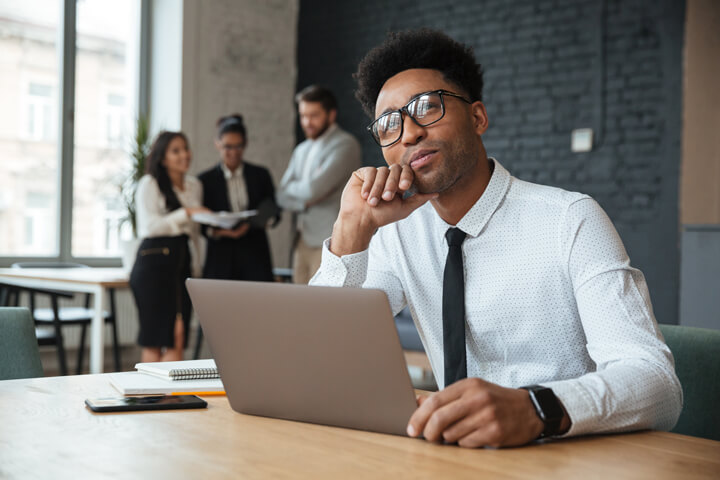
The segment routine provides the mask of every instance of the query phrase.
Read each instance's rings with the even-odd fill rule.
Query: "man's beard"
[[[423,178],[422,172],[417,174],[413,183],[418,193],[424,194],[435,193],[441,193],[449,189],[457,183],[462,177],[470,172],[478,160],[479,152],[474,152],[468,143],[464,143],[460,141],[451,142],[439,141],[433,141],[422,145],[420,148],[430,148],[436,150],[442,157],[439,164],[432,166],[433,170],[428,173],[428,178]]]
[[[329,128],[330,124],[329,120],[327,120],[322,127],[318,131],[315,135],[309,135],[307,131],[303,131],[308,139],[314,140],[318,138],[324,134],[327,130]]]

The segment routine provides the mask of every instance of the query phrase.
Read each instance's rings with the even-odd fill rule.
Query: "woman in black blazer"
[[[200,174],[199,178],[203,186],[203,204],[211,210],[233,212],[247,210],[260,210],[259,218],[273,218],[273,227],[280,218],[279,210],[275,201],[275,191],[271,176],[266,168],[243,161],[243,155],[247,142],[246,130],[241,115],[236,114],[220,118],[217,123],[218,132],[215,144],[221,156],[221,162],[216,166]],[[264,281],[273,281],[272,262],[265,224],[249,220],[230,230],[208,227],[203,228],[204,235],[208,238],[207,253],[204,269],[205,278]]]

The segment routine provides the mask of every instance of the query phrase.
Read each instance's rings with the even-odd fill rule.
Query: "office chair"
[[[27,308],[9,307],[0,307],[0,380],[25,378],[42,377],[43,373],[38,345],[30,312]]]
[[[84,307],[59,307],[59,298],[73,298],[73,294],[46,289],[32,289],[22,288],[29,293],[30,310],[33,314],[36,325],[40,327],[53,327],[52,330],[45,328],[36,329],[39,345],[56,345],[58,350],[58,358],[61,375],[67,375],[68,371],[62,330],[62,326],[77,325],[81,326],[81,333],[78,351],[76,374],[82,373],[87,332],[87,328],[91,324],[94,312],[90,306],[91,294],[85,294]],[[103,315],[106,323],[112,326],[114,363],[116,372],[121,370],[120,353],[116,321],[116,313],[115,290],[109,288],[110,312],[104,311]],[[12,268],[91,268],[82,264],[63,262],[20,262],[12,265]],[[35,308],[35,294],[49,295],[51,308]]]
[[[676,373],[682,386],[684,399],[682,411],[677,424],[671,432],[717,440],[720,440],[720,411],[717,406],[720,395],[720,331],[693,327],[660,324],[659,326],[667,344],[674,356]]]

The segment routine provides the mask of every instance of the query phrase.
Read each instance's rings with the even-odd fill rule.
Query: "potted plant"
[[[127,272],[131,270],[135,260],[136,251],[140,241],[137,232],[136,216],[137,212],[135,199],[138,182],[145,173],[146,161],[150,146],[149,120],[147,115],[139,115],[136,122],[134,136],[129,153],[132,161],[131,168],[121,186],[121,192],[127,213],[122,222],[129,224],[132,235],[130,239],[126,238],[122,241],[122,263]]]

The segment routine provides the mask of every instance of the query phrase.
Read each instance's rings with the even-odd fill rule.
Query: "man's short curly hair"
[[[355,95],[368,115],[373,118],[377,98],[382,87],[389,78],[405,70],[419,68],[435,69],[441,72],[446,80],[458,86],[474,101],[482,100],[482,90],[483,86],[482,67],[475,60],[472,47],[461,44],[440,31],[423,28],[421,29],[390,33],[382,44],[372,49],[359,63],[357,72],[353,76],[358,84]]]

